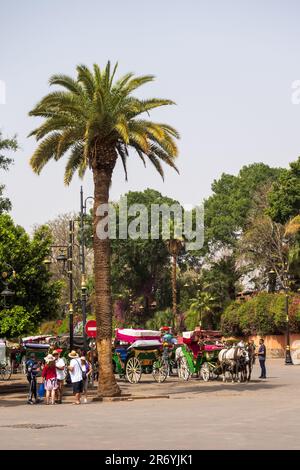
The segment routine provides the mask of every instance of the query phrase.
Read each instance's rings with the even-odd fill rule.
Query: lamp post
[[[4,308],[8,307],[7,306],[6,303],[6,299],[13,296],[16,293],[8,288],[8,279],[10,275],[11,275],[14,279],[16,275],[15,271],[11,265],[5,262],[4,265],[7,266],[7,267],[9,271],[4,271],[1,273],[2,281],[4,285],[4,289],[0,294],[4,299]],[[9,272],[10,270],[10,274]]]
[[[74,233],[74,221],[70,219],[69,224],[69,232],[68,255],[68,271],[67,271],[69,279],[69,330],[70,346],[70,350],[73,350],[74,338],[74,333],[73,310],[73,255]]]
[[[69,281],[69,304],[68,308],[69,316],[69,336],[70,350],[72,350],[74,345],[74,336],[73,305],[73,257],[74,235],[74,221],[70,219],[69,224],[69,240],[67,245],[51,245],[52,250],[53,248],[66,249],[67,251],[67,257],[64,253],[60,253],[56,258],[56,261],[61,263],[62,262],[64,266],[67,261],[67,271],[66,271]],[[44,260],[44,264],[49,266],[52,262],[49,256]]]
[[[90,199],[95,200],[91,195],[84,200],[82,185],[81,187],[80,192],[80,236],[81,258],[81,296],[82,310],[83,330],[83,334],[84,350],[87,351],[87,337],[85,329],[87,317],[86,312],[87,290],[86,281],[85,258],[85,243],[84,222],[84,218],[86,215],[87,201]]]
[[[285,364],[288,365],[293,365],[293,364],[290,351],[290,338],[289,317],[289,294],[288,296],[289,280],[288,267],[286,264],[286,268],[284,272],[284,276],[285,302],[286,326],[286,341],[285,360]]]

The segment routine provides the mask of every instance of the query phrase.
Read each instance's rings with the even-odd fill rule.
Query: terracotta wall
[[[284,357],[286,344],[286,335],[268,335],[263,337],[266,346],[267,352],[267,357],[280,358]],[[300,340],[300,334],[290,334],[290,345],[292,346],[294,341]],[[262,336],[250,336],[249,339],[253,339],[256,345],[259,346],[259,340]]]

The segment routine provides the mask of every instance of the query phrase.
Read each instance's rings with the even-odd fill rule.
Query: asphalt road
[[[175,377],[162,384],[152,383],[148,376],[142,377],[141,383],[136,385],[125,384],[120,381],[123,391],[140,397],[147,396],[152,398],[118,402],[92,402],[79,406],[72,406],[69,398],[67,404],[52,406],[39,405],[31,406],[24,404],[24,394],[4,395],[0,396],[0,449],[153,449],[300,449],[300,366],[285,366],[282,360],[269,360],[268,365],[268,380],[257,380],[259,373],[257,365],[250,384],[235,384],[216,381],[207,383],[193,378],[187,383],[180,382]],[[154,398],[156,394],[170,398]]]

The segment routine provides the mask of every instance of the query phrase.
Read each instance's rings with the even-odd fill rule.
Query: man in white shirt
[[[66,364],[64,358],[61,358],[60,355],[61,350],[54,350],[52,354],[55,358],[56,371],[58,387],[57,390],[57,401],[58,403],[62,403],[64,381],[66,377]]]
[[[71,352],[68,356],[71,360],[68,369],[70,372],[70,376],[73,388],[73,393],[75,396],[75,402],[72,404],[79,405],[81,402],[81,395],[83,391],[83,379],[82,370],[80,362],[79,355],[75,352],[77,351],[71,351]]]

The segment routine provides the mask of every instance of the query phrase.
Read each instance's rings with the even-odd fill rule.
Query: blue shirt
[[[258,351],[258,355],[259,359],[266,359],[266,348],[264,344],[261,344],[259,347]]]

